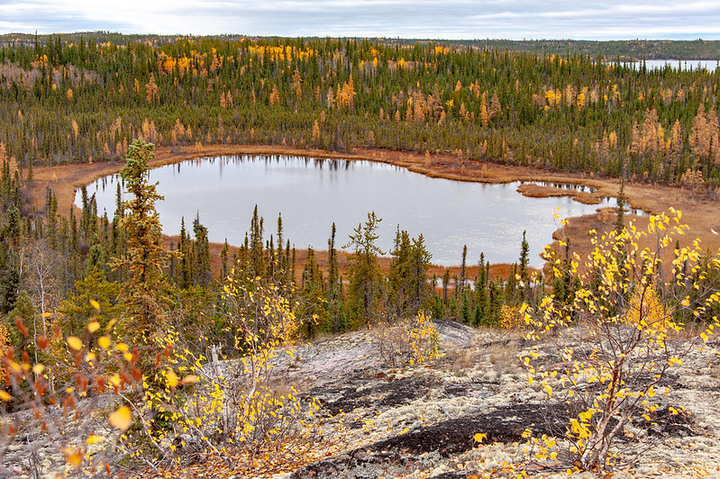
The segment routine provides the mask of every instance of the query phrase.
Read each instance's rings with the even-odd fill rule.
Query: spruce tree
[[[149,182],[148,173],[148,163],[154,156],[154,145],[147,143],[142,139],[135,139],[130,146],[125,167],[120,171],[128,191],[134,197],[122,203],[125,214],[120,221],[127,237],[127,253],[113,260],[113,269],[124,270],[127,274],[127,280],[122,284],[121,298],[127,309],[128,316],[125,328],[129,338],[137,344],[154,334],[163,333],[165,329],[164,304],[162,293],[167,285],[163,271],[166,261],[166,256],[161,243],[161,226],[155,203],[164,198],[156,192],[156,185]]]
[[[376,243],[378,238],[377,229],[381,220],[372,212],[367,215],[367,221],[358,225],[345,248],[352,248],[353,252],[350,257],[348,300],[350,311],[355,324],[366,323],[373,321],[379,313],[384,289],[383,277],[379,267],[377,256],[384,254]]]

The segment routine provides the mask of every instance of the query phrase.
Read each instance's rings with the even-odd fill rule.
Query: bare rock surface
[[[383,363],[377,342],[377,335],[367,329],[348,333],[335,338],[319,340],[309,344],[296,347],[292,355],[279,353],[275,359],[276,374],[292,385],[301,390],[332,382],[337,379],[357,373],[361,371],[380,367]],[[447,349],[468,346],[472,344],[477,334],[477,330],[452,321],[435,321],[442,346]]]
[[[446,356],[432,364],[391,368],[368,358],[361,369],[346,369],[344,375],[336,374],[332,380],[316,381],[306,394],[318,398],[326,421],[344,421],[350,447],[343,453],[312,464],[285,476],[295,479],[310,478],[351,478],[403,477],[414,478],[515,477],[520,465],[533,477],[567,477],[566,472],[542,466],[531,459],[523,433],[529,429],[536,438],[544,434],[557,437],[561,445],[570,419],[579,412],[570,405],[548,401],[538,384],[530,384],[519,358],[531,349],[519,335],[492,331],[465,330],[465,326],[440,323]],[[691,350],[683,365],[673,369],[663,383],[671,388],[668,396],[658,398],[658,409],[650,418],[634,422],[621,440],[621,450],[628,452],[627,457],[620,457],[612,473],[617,478],[653,477],[663,478],[720,477],[720,365],[713,347]],[[480,445],[474,438],[477,432],[486,435]],[[577,477],[597,477],[589,472]],[[677,415],[672,408],[682,411]]]
[[[525,436],[529,430],[536,438],[544,434],[558,438],[560,462],[571,460],[564,437],[569,419],[579,413],[572,404],[549,401],[538,382],[531,384],[520,358],[530,352],[532,345],[523,340],[521,334],[490,330],[479,330],[446,321],[437,323],[445,356],[431,363],[390,367],[380,356],[375,331],[359,331],[297,347],[292,355],[280,351],[273,360],[279,382],[296,387],[306,397],[316,397],[321,405],[315,419],[327,434],[323,441],[340,445],[332,455],[294,471],[271,476],[275,479],[335,478],[352,479],[390,477],[449,479],[471,477],[515,477],[522,467],[531,477],[568,478],[564,470],[549,468],[531,458],[534,451]],[[634,421],[621,439],[618,465],[609,472],[614,479],[720,477],[720,358],[716,351],[719,343],[691,349],[681,365],[673,367],[662,383],[670,388],[667,396],[657,394],[658,409],[650,417]],[[0,477],[53,477],[57,473],[74,473],[65,466],[62,447],[83,441],[90,432],[108,435],[106,420],[99,414],[89,415],[75,427],[63,423],[46,431],[26,429],[6,443],[0,469]],[[49,411],[50,417],[61,419],[59,411]],[[593,478],[593,473],[581,473],[574,477]],[[552,361],[553,350],[541,345]],[[480,443],[475,439],[478,433],[485,435]],[[111,402],[98,409],[112,409]]]

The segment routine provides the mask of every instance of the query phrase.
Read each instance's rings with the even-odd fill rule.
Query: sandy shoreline
[[[583,185],[594,189],[591,193],[537,185],[523,185],[521,192],[525,195],[534,197],[555,195],[572,196],[585,203],[599,203],[604,197],[617,195],[619,187],[618,180],[596,178],[586,175],[553,172],[523,167],[508,166],[490,162],[462,160],[450,155],[428,155],[378,149],[357,149],[350,153],[341,153],[310,149],[289,148],[277,146],[237,145],[214,145],[197,149],[189,147],[186,152],[176,153],[165,147],[158,147],[151,166],[155,167],[203,157],[248,154],[308,156],[318,158],[377,161],[402,167],[427,176],[454,180],[490,183],[504,183],[516,181]],[[699,238],[703,246],[717,252],[720,247],[720,236],[711,231],[720,231],[720,203],[693,199],[687,190],[665,186],[630,183],[624,189],[630,207],[656,214],[667,211],[671,206],[683,212],[682,220],[690,226],[689,238]],[[76,189],[101,177],[119,172],[124,162],[111,162],[72,164],[34,168],[34,182],[28,188],[31,200],[37,209],[44,206],[46,186],[51,188],[57,197],[59,214],[68,214],[73,202]],[[589,248],[588,230],[592,228],[599,230],[613,228],[615,215],[602,207],[597,214],[571,219],[566,231],[576,249],[582,252]],[[643,218],[627,215],[640,225],[644,223]]]

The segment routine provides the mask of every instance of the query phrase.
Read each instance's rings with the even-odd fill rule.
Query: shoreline
[[[570,238],[574,249],[582,254],[591,247],[587,231],[594,228],[599,232],[614,228],[615,208],[603,207],[599,204],[606,197],[616,197],[619,190],[618,180],[571,173],[555,172],[518,166],[508,166],[488,161],[464,160],[449,154],[422,154],[380,149],[356,149],[346,154],[322,150],[258,145],[214,145],[198,148],[188,146],[188,151],[174,152],[168,147],[156,147],[156,157],[149,164],[152,168],[206,157],[240,155],[277,155],[304,156],[313,158],[373,161],[406,168],[410,171],[434,178],[486,183],[506,183],[518,181],[529,183],[518,188],[520,193],[529,197],[568,196],[580,202],[599,205],[595,214],[570,218],[564,234]],[[626,183],[625,192],[628,208],[659,214],[673,207],[683,212],[683,221],[691,227],[688,237],[699,238],[705,247],[714,250],[720,249],[720,236],[712,231],[720,231],[720,204],[691,198],[689,192],[676,187],[631,183]],[[105,176],[119,172],[125,164],[120,161],[111,162],[70,164],[34,167],[34,180],[27,187],[31,203],[38,209],[44,206],[46,186],[52,189],[57,198],[59,215],[68,215],[78,188]],[[565,189],[551,186],[553,184],[568,184],[589,187],[592,192]],[[626,214],[626,218],[639,226],[647,224],[645,217]],[[561,234],[558,229],[553,236],[556,240]],[[549,182],[549,186],[536,184]]]

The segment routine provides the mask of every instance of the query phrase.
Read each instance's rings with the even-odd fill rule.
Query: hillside
[[[522,435],[528,429],[536,436],[556,436],[561,445],[570,417],[563,402],[548,400],[538,383],[531,385],[520,358],[534,347],[517,332],[472,329],[454,322],[436,322],[442,342],[443,357],[433,362],[414,366],[389,366],[379,355],[377,331],[357,331],[299,346],[294,358],[277,362],[274,381],[286,388],[295,385],[303,396],[313,396],[320,402],[316,424],[327,432],[314,447],[325,457],[315,460],[297,457],[294,464],[259,463],[250,470],[233,468],[232,456],[224,458],[187,451],[177,465],[157,471],[149,470],[135,477],[193,478],[197,477],[236,478],[247,477],[283,479],[336,478],[356,479],[386,477],[424,478],[513,477],[523,469],[533,477],[568,477],[552,465],[562,461],[546,463],[532,456],[538,449],[525,450],[531,441]],[[705,477],[720,472],[720,364],[716,342],[701,350],[695,348],[683,364],[666,377],[662,385],[670,388],[668,396],[657,399],[658,409],[651,421],[641,420],[629,427],[618,445],[618,464],[606,477],[621,479],[654,477],[675,478]],[[33,477],[33,465],[44,478],[63,471],[75,476],[57,445],[59,438],[38,432],[17,438],[4,457],[2,477]],[[34,443],[34,460],[27,455],[27,442]],[[473,438],[478,432],[487,435],[480,444]],[[672,407],[681,408],[685,411],[672,416]],[[573,477],[597,477],[587,472]],[[692,341],[687,336],[676,341]]]
[[[564,436],[569,416],[563,403],[547,400],[539,384],[530,385],[520,359],[531,351],[533,345],[516,332],[471,329],[457,323],[441,322],[437,324],[442,339],[444,357],[428,365],[388,367],[379,356],[373,332],[354,332],[299,347],[292,365],[281,365],[284,384],[298,386],[300,390],[319,399],[321,407],[318,413],[326,430],[342,422],[344,429],[324,439],[332,455],[290,472],[260,471],[253,477],[294,478],[359,478],[397,477],[418,478],[513,477],[524,468],[534,477],[568,477],[565,472],[542,466],[523,450],[528,441],[521,436],[528,428],[536,435]],[[634,461],[631,465],[615,467],[609,477],[624,479],[639,477],[688,478],[717,474],[720,469],[720,365],[715,343],[701,351],[695,350],[685,362],[668,376],[662,385],[671,387],[669,395],[658,399],[659,409],[652,422],[641,421],[631,427],[621,441],[619,461]],[[215,477],[249,477],[212,460],[167,471],[168,477],[185,478],[207,476],[210,472]],[[686,411],[676,416],[669,414],[669,408],[683,405]],[[482,432],[488,436],[479,445],[472,437]],[[641,452],[637,459],[632,452]],[[575,477],[596,477],[588,474]]]

